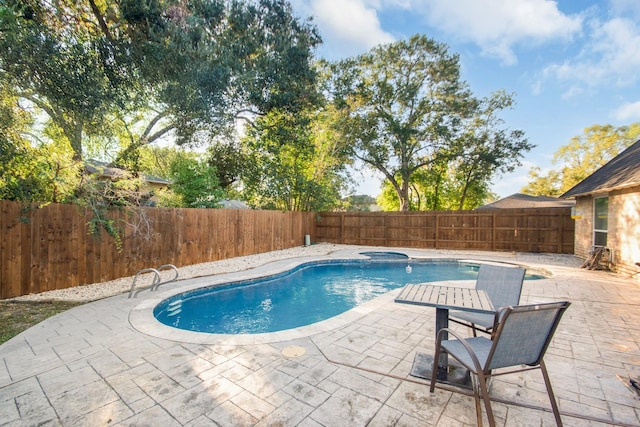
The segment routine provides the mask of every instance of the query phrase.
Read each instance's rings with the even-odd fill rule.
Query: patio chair
[[[482,413],[480,399],[481,393],[490,426],[496,426],[488,394],[487,379],[493,376],[509,374],[534,369],[541,369],[557,425],[563,426],[543,358],[561,318],[570,303],[565,301],[560,302],[510,307],[503,308],[496,313],[496,331],[490,339],[485,336],[462,338],[448,328],[443,328],[438,332],[430,390],[433,394],[438,370],[437,365],[442,350],[460,362],[473,375],[473,387],[478,425],[482,427]],[[494,373],[493,371],[500,368],[512,368],[511,370]],[[453,335],[456,339],[444,339],[446,333]],[[513,367],[526,364],[517,369]]]
[[[520,267],[515,267],[499,266],[488,264],[481,264],[478,273],[475,288],[486,291],[496,311],[501,307],[512,306],[518,305],[519,302],[526,270]],[[490,334],[494,326],[494,314],[486,313],[476,313],[465,311],[449,311],[449,321],[456,323],[472,328],[473,336],[476,336],[476,331],[481,331]]]

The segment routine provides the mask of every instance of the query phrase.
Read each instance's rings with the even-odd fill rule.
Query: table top
[[[442,309],[456,309],[474,312],[485,313],[494,313],[495,310],[488,296],[485,291],[472,288],[467,288],[451,286],[441,286],[422,283],[423,284],[409,284],[405,286],[394,302],[430,306]]]

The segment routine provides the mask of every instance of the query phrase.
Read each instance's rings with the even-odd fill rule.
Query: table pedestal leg
[[[448,353],[441,352],[438,361],[438,368],[437,381],[443,383],[459,386],[467,388],[471,388],[471,381],[469,371],[452,358],[452,363],[449,363]],[[412,370],[412,375],[430,380],[433,366],[433,356],[423,353],[418,353],[414,362],[414,367]],[[438,332],[442,329],[448,327],[448,309],[436,308],[436,341]],[[448,339],[448,334],[445,332],[442,339]]]
[[[440,330],[448,327],[448,309],[436,308],[435,330],[436,342]],[[438,372],[437,379],[440,381],[446,382],[448,378],[448,354],[445,352],[441,352],[439,357],[438,364]],[[447,341],[448,337],[448,333],[444,331],[442,339]]]

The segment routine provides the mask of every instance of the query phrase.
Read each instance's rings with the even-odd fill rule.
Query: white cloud
[[[293,2],[294,8],[300,11],[305,15],[312,15],[323,39],[323,56],[328,59],[336,59],[361,54],[382,43],[389,43],[395,41],[394,37],[383,30],[375,7],[381,7],[377,4],[372,5],[366,0],[299,0]]]
[[[576,15],[568,16],[559,11],[555,1],[545,0],[433,0],[419,6],[417,0],[414,5],[423,9],[430,25],[464,41],[472,42],[480,46],[484,54],[500,58],[504,63],[512,65],[518,61],[513,49],[516,44],[540,43],[559,39],[568,39],[580,31],[582,26],[582,18]]]
[[[553,64],[544,70],[545,75],[554,77],[562,81],[578,82],[586,86],[592,87],[608,85],[623,87],[635,84],[640,79],[636,71],[640,66],[640,26],[632,20],[618,17],[605,22],[592,21],[589,26],[589,40],[577,56],[568,60],[561,64]]]
[[[630,103],[626,103],[622,105],[613,112],[613,117],[620,121],[633,121],[640,120],[640,101]]]
[[[565,100],[568,100],[581,95],[585,92],[584,88],[579,85],[572,85],[571,87],[562,94],[561,98]]]
[[[610,0],[611,7],[614,13],[618,16],[635,16],[635,19],[640,19],[640,3],[636,0]]]

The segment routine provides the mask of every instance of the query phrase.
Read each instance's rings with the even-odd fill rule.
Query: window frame
[[[608,219],[609,195],[602,195],[604,196],[593,197],[593,228],[592,241],[594,247],[607,247],[608,239]],[[604,213],[598,209],[598,201],[602,201],[604,199],[606,202],[606,211],[604,212],[606,216],[604,219],[604,226],[607,228],[597,228],[597,226],[601,226],[602,218],[598,218],[598,215]],[[604,237],[604,244],[602,244],[602,237]]]

